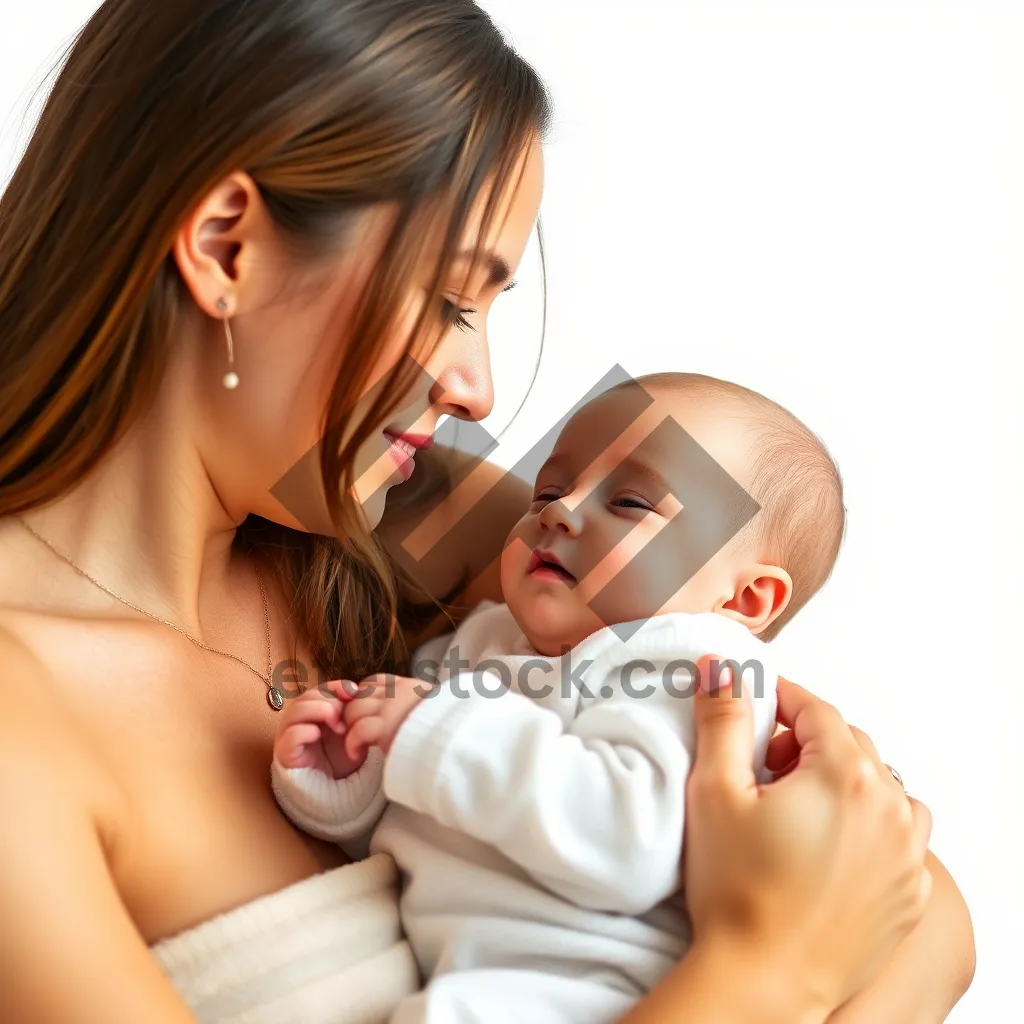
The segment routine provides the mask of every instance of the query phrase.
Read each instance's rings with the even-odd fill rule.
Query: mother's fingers
[[[799,757],[800,747],[791,729],[785,729],[772,737],[767,747],[765,764],[767,768],[774,773],[779,774],[794,766]]]
[[[785,739],[778,739],[769,768],[780,778],[797,767],[815,768],[834,780],[869,777],[874,774],[887,785],[899,785],[900,794],[904,792],[880,757],[871,739],[860,730],[847,724],[836,708],[783,677],[778,679],[779,722],[790,726],[791,736]]]
[[[854,739],[864,752],[866,753],[881,765],[883,764],[876,748],[873,742],[867,734],[860,729],[851,725],[849,727]]]
[[[803,717],[801,728],[804,735],[818,735],[822,729],[835,738],[843,733],[838,727],[843,720],[837,711],[798,685],[779,677],[779,722],[790,727],[779,732],[769,742],[766,755],[766,767],[778,777],[785,775],[796,766],[801,754],[802,743],[794,726],[802,713]],[[903,785],[893,774],[892,770],[881,758],[871,738],[863,730],[843,722],[849,735],[860,750],[871,762],[884,782],[896,785],[905,792]]]
[[[850,726],[850,730],[855,741],[875,765],[877,770],[884,781],[899,787],[901,791],[906,792],[902,782],[895,777],[890,766],[883,762],[873,742],[868,735],[855,726]]]
[[[818,702],[818,698],[797,684],[779,675],[777,682],[777,695],[778,701],[777,716],[779,723],[791,729],[799,711],[810,704]]]
[[[800,750],[801,764],[809,765],[816,762],[833,772],[857,770],[864,753],[855,741],[850,729],[836,708],[783,677],[778,678],[778,722],[789,727]]]
[[[741,789],[751,789],[756,784],[752,769],[754,741],[753,708],[749,696],[744,692],[738,697],[733,696],[731,670],[721,668],[721,660],[708,655],[697,662],[699,688],[695,696],[694,711],[697,738],[696,753],[691,778],[692,785],[727,782]],[[721,683],[714,691],[709,689],[709,683]]]
[[[797,684],[781,676],[777,679],[777,692],[778,704],[777,717],[779,722],[793,731],[802,744],[801,727],[819,729],[823,727],[830,729],[834,728],[840,723],[845,724],[835,708]]]

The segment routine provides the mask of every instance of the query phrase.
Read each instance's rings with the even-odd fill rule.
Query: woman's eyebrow
[[[455,260],[482,261],[488,266],[489,272],[488,284],[492,286],[509,282],[512,276],[512,272],[509,263],[494,250],[482,250],[466,249],[456,254]]]

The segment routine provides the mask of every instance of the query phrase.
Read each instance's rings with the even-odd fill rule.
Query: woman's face
[[[221,502],[236,522],[252,512],[285,525],[327,534],[333,532],[320,479],[318,448],[325,410],[345,353],[345,325],[353,320],[359,296],[384,247],[392,211],[374,207],[349,229],[343,255],[328,265],[296,272],[295,258],[286,251],[251,179],[237,174],[213,191],[183,229],[174,249],[178,264],[199,306],[217,317],[216,300],[227,291],[239,387],[227,391],[220,382],[228,365],[223,331],[204,334],[197,366],[201,457]],[[490,412],[493,401],[486,323],[493,302],[511,282],[537,218],[543,185],[543,161],[539,140],[524,154],[521,169],[500,199],[486,237],[479,238],[484,197],[468,219],[457,259],[439,294],[427,295],[437,261],[428,251],[407,290],[395,331],[380,353],[370,380],[379,381],[401,358],[417,315],[427,302],[427,329],[443,332],[401,408],[375,431],[357,453],[353,493],[371,527],[380,522],[388,489],[407,480],[415,470],[415,451],[428,445],[442,415],[478,420]],[[353,428],[375,395],[372,383],[348,423]],[[217,273],[231,255],[232,281]],[[469,256],[480,241],[480,258],[474,265]]]
[[[361,448],[357,457],[354,496],[372,526],[382,518],[387,490],[410,479],[415,471],[415,452],[429,445],[441,417],[448,415],[478,421],[490,413],[494,399],[488,347],[487,320],[492,304],[511,285],[537,218],[543,185],[543,161],[539,142],[524,157],[522,180],[513,175],[514,186],[504,194],[485,238],[480,237],[481,204],[471,215],[459,252],[465,254],[455,261],[448,280],[441,283],[442,292],[428,307],[428,316],[445,324],[441,342],[423,362],[418,381],[401,406]],[[423,298],[425,285],[417,282],[394,352],[384,353],[379,364],[381,375],[394,365]],[[476,264],[469,259],[478,240],[482,243]],[[433,272],[434,259],[428,259],[424,268],[425,279]]]

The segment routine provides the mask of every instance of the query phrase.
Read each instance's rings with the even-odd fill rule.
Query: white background
[[[974,987],[949,1019],[958,1023],[1024,1020],[1018,936],[1024,916],[1020,870],[1024,584],[1021,352],[1024,325],[1024,4],[969,0],[808,2],[711,0],[491,0],[485,3],[550,84],[556,106],[543,214],[548,246],[549,340],[536,386],[496,456],[507,465],[616,362],[633,374],[670,369],[699,371],[739,381],[782,402],[824,437],[844,473],[849,514],[848,537],[832,582],[777,640],[794,677],[829,699],[865,730],[934,813],[933,847],[958,880],[974,915],[979,961]],[[94,5],[93,0],[53,0],[24,6],[0,0],[0,181],[31,128],[31,87]],[[487,427],[497,434],[524,396],[539,332],[540,292],[535,248],[521,270],[522,284],[491,317],[499,403]]]

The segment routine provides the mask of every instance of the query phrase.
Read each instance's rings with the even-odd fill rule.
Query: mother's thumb
[[[695,697],[696,754],[692,775],[714,777],[720,780],[731,780],[739,786],[752,786],[756,782],[752,767],[754,752],[754,717],[751,697],[741,687],[742,680],[735,680],[735,668],[718,657],[706,656],[697,663],[698,687]]]

